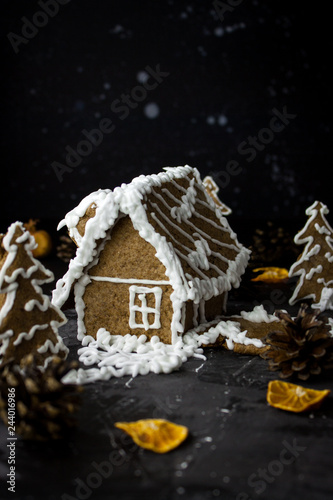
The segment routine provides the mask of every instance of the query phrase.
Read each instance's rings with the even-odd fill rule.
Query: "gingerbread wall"
[[[89,272],[92,281],[86,288],[83,298],[86,306],[84,319],[87,334],[95,337],[99,328],[105,328],[113,334],[124,334],[129,333],[139,335],[146,334],[149,338],[154,335],[158,335],[166,343],[171,343],[171,324],[173,313],[173,309],[170,297],[173,290],[165,274],[165,268],[155,256],[155,249],[148,243],[144,241],[134,229],[129,217],[124,217],[118,221],[111,234],[111,238],[101,251],[98,262]],[[143,328],[130,328],[130,303],[134,287],[146,288],[153,291],[157,288],[161,289],[160,320],[161,327],[147,330]],[[154,296],[147,292],[147,307],[155,308]],[[133,306],[140,306],[140,289],[133,301]],[[142,315],[139,310],[134,318],[137,324],[142,323]],[[150,325],[154,324],[154,314],[148,313],[148,321]],[[102,278],[115,278],[116,282],[106,280]]]

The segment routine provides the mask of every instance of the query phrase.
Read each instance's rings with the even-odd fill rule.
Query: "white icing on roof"
[[[163,172],[147,176],[141,175],[128,184],[123,184],[112,191],[100,189],[84,198],[77,207],[68,213],[58,227],[67,226],[70,236],[74,238],[78,245],[76,256],[70,263],[67,273],[58,283],[53,294],[53,303],[61,307],[68,298],[73,283],[81,277],[86,267],[94,261],[98,251],[96,242],[106,237],[108,232],[122,215],[129,215],[133,225],[143,239],[151,244],[156,249],[156,256],[166,268],[166,274],[174,290],[173,297],[174,310],[180,310],[180,302],[194,300],[197,304],[202,298],[206,300],[212,297],[239,286],[241,276],[245,270],[249,257],[249,251],[239,244],[235,235],[221,211],[206,192],[202,184],[198,170],[187,166],[181,167],[165,168]],[[88,220],[83,238],[78,232],[76,225],[93,203],[96,208],[95,216]],[[230,243],[224,243],[210,236],[209,231],[216,233],[217,228],[222,234],[227,232]],[[208,225],[207,233],[193,223],[193,215]],[[210,211],[217,218],[218,223],[202,216],[203,208]],[[171,182],[173,186],[181,194],[176,198],[164,185]],[[235,258],[230,260],[223,256],[224,247],[234,252]],[[182,244],[179,240],[180,235],[189,239],[189,244]],[[184,179],[188,181],[187,188],[179,182]],[[151,195],[147,208],[147,195]],[[183,271],[185,263],[187,268],[190,272]],[[161,192],[156,192],[159,188],[163,188]],[[211,277],[212,270],[216,276]]]

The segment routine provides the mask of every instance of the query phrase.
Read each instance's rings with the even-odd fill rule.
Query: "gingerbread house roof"
[[[67,226],[70,235],[78,245],[76,255],[69,264],[68,272],[59,280],[53,294],[53,302],[60,307],[64,304],[68,297],[73,283],[81,277],[89,267],[96,263],[104,241],[111,238],[112,229],[121,216],[129,216],[135,229],[145,241],[149,242],[156,250],[156,256],[165,266],[167,276],[174,290],[173,300],[183,302],[191,299],[197,303],[202,299],[207,300],[240,285],[240,277],[244,272],[248,261],[250,252],[238,242],[235,234],[220,209],[208,194],[201,180],[198,170],[187,165],[183,167],[168,167],[158,174],[137,177],[131,183],[122,185],[113,190],[101,189],[85,197],[78,206],[68,213],[58,227]]]

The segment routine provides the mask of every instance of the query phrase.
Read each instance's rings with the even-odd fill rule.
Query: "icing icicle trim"
[[[113,191],[107,190],[100,190],[87,196],[78,206],[68,213],[58,227],[67,226],[71,235],[75,238],[76,225],[87,209],[93,203],[96,208],[95,215],[87,222],[84,236],[79,238],[80,242],[76,257],[70,262],[68,272],[56,285],[56,289],[53,293],[53,303],[61,307],[68,297],[72,285],[82,274],[85,268],[92,260],[97,241],[105,237],[105,232],[115,224],[119,215],[129,215],[134,227],[143,239],[150,243],[156,249],[156,255],[166,268],[166,273],[180,300],[185,295],[184,300],[194,300],[193,294],[202,294],[204,289],[194,290],[185,277],[179,259],[187,254],[176,255],[170,243],[155,230],[148,221],[147,214],[142,202],[144,196],[154,192],[154,187],[159,187],[168,182],[172,182],[184,193],[180,202],[180,206],[174,207],[178,209],[176,219],[180,213],[181,220],[186,220],[195,212],[194,199],[196,191],[193,186],[194,178],[199,184],[195,186],[205,194],[205,203],[215,214],[220,223],[217,227],[222,231],[228,231],[234,242],[233,248],[237,253],[236,260],[230,262],[225,273],[220,273],[223,279],[219,280],[219,293],[229,290],[233,286],[239,286],[239,274],[243,273],[248,262],[250,252],[238,243],[236,236],[231,230],[227,221],[212,199],[208,196],[201,184],[199,171],[188,166],[182,167],[166,168],[164,172],[147,176],[140,176],[136,178],[129,184],[124,184]],[[207,268],[207,257],[211,254],[201,241],[205,235],[200,234],[195,252],[187,260],[188,264],[193,266],[199,275],[200,267]],[[175,181],[186,178],[189,174],[195,175],[190,181],[190,186],[186,189]],[[206,291],[206,300],[217,294],[217,290]],[[201,273],[202,279],[208,281],[208,277]],[[200,262],[199,266],[195,265]]]

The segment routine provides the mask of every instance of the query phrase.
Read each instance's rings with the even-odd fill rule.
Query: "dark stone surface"
[[[43,443],[25,442],[19,439],[16,444],[16,495],[2,490],[1,499],[38,500],[108,499],[131,500],[151,498],[162,500],[239,500],[260,499],[279,500],[283,499],[326,500],[332,498],[333,490],[332,468],[333,430],[333,408],[332,395],[325,401],[320,409],[309,413],[295,414],[270,407],[266,401],[267,383],[278,376],[268,371],[266,361],[258,357],[241,355],[218,348],[205,349],[206,360],[191,358],[177,371],[167,375],[151,374],[134,378],[127,377],[85,385],[77,428],[65,442]],[[113,426],[116,421],[129,421],[151,417],[164,418],[189,427],[189,437],[180,447],[162,456],[140,448],[125,434]],[[77,359],[76,318],[74,310],[67,310],[68,322],[60,331],[70,349],[70,359]],[[1,475],[3,479],[8,471],[6,443],[7,429],[1,424]],[[318,389],[333,388],[333,379],[319,378],[302,385]],[[231,299],[231,309],[253,307],[250,302],[240,303]]]

